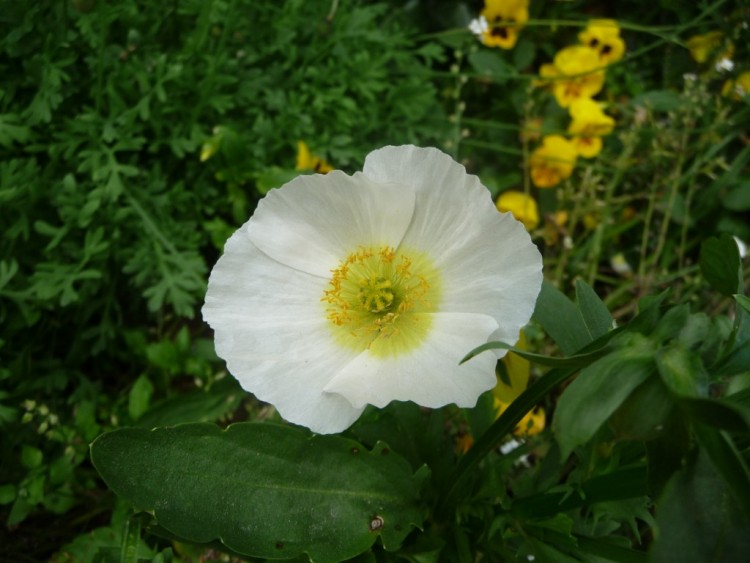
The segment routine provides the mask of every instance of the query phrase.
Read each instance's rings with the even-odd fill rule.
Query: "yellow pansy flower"
[[[456,451],[460,454],[466,454],[470,448],[474,445],[474,438],[469,432],[458,435],[455,439],[455,445]]]
[[[537,202],[530,196],[519,191],[509,190],[504,192],[497,198],[496,205],[497,209],[501,212],[510,212],[519,221],[523,223],[527,230],[532,230],[538,226],[539,222],[539,218]]]
[[[583,224],[586,229],[592,230],[598,226],[599,222],[595,215],[591,213],[586,213],[583,218]]]
[[[501,360],[505,367],[510,382],[509,386],[499,378],[496,386],[493,390],[493,405],[499,417],[508,407],[527,387],[530,375],[530,365],[528,361],[511,352]],[[538,407],[528,412],[516,426],[513,432],[516,436],[531,436],[539,433],[545,428],[546,416],[543,407]],[[524,332],[521,331],[516,347],[523,350],[527,350],[527,342]]]
[[[610,134],[614,127],[615,123],[614,119],[604,113],[598,103],[588,98],[582,98],[571,103],[569,110],[572,119],[567,132],[573,136],[572,142],[579,156],[586,158],[591,158],[597,155],[602,149],[602,136]]]
[[[620,28],[616,21],[611,19],[594,19],[589,21],[587,26],[578,36],[581,43],[597,52],[601,64],[608,65],[619,60],[623,57],[625,50],[625,41],[619,36]]]
[[[739,100],[750,94],[750,70],[742,73],[735,79],[726,81],[722,88],[722,95],[726,96],[730,96],[735,99]]]
[[[568,212],[564,210],[558,210],[552,214],[548,214],[545,218],[544,238],[547,245],[552,246],[558,243],[560,237],[566,234],[565,226],[568,220],[569,216]]]
[[[499,47],[505,49],[510,49],[514,47],[523,26],[529,19],[528,8],[529,0],[485,0],[485,5],[478,19],[473,21],[470,25],[470,29],[479,36],[483,44],[490,47]]]
[[[531,142],[536,142],[540,140],[542,136],[543,124],[543,119],[539,117],[533,117],[525,120],[519,132],[519,139],[522,143]]]
[[[712,31],[705,34],[697,35],[691,37],[685,42],[693,59],[701,65],[711,59],[722,59],[726,58],[730,59],[733,55],[734,49],[732,44],[729,42],[724,51],[720,56],[719,51],[724,44],[724,34],[720,31]]]
[[[592,98],[604,87],[605,73],[597,51],[587,46],[577,45],[565,48],[558,52],[554,58],[552,65],[544,65],[540,68],[541,84],[550,84],[556,99],[561,107],[567,108],[574,100],[582,98]]]
[[[296,163],[296,170],[307,171],[312,171],[323,174],[330,172],[334,169],[328,162],[311,153],[308,147],[304,141],[298,141],[297,144],[298,147]]]
[[[578,153],[572,142],[559,135],[544,136],[542,146],[535,149],[529,159],[530,173],[532,181],[537,188],[551,188],[568,178],[572,173],[576,163]]]

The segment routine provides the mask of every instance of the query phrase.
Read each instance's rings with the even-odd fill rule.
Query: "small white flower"
[[[500,450],[503,455],[506,455],[516,449],[522,445],[522,443],[512,438],[506,442],[500,445]]]
[[[476,35],[480,37],[485,33],[489,31],[489,24],[484,16],[478,16],[480,17],[471,20],[468,26],[469,30]]]
[[[617,253],[610,257],[610,265],[615,272],[620,275],[625,277],[629,277],[632,273],[632,268],[628,262],[624,254],[620,252],[621,253]]]
[[[731,59],[725,57],[716,62],[715,69],[720,72],[731,72],[735,65]]]
[[[367,155],[363,171],[350,176],[336,170],[326,175],[303,175],[267,195],[259,204],[252,218],[227,240],[224,254],[211,272],[203,315],[215,331],[216,350],[245,389],[275,406],[284,418],[320,433],[341,432],[353,423],[368,403],[382,408],[393,400],[410,400],[433,409],[453,402],[462,407],[473,407],[479,395],[496,384],[495,364],[505,351],[483,353],[463,365],[458,365],[465,353],[490,340],[516,342],[521,327],[529,320],[541,285],[541,257],[522,224],[508,214],[498,213],[486,188],[453,159],[434,148],[385,147]]]
[[[739,253],[741,259],[744,259],[747,255],[747,246],[739,237],[735,236],[733,236],[734,239],[737,245]]]

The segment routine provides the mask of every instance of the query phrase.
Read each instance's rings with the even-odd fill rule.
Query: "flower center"
[[[394,303],[394,297],[393,284],[391,280],[373,275],[359,281],[360,289],[359,295],[361,303],[365,309],[375,314],[386,312]]]
[[[428,313],[436,311],[440,295],[440,276],[429,258],[424,253],[401,249],[397,251],[388,246],[374,247],[360,247],[344,259],[336,269],[332,270],[332,276],[321,300],[325,305],[325,312],[337,342],[358,351],[368,350],[372,353],[381,356],[394,356],[415,348],[423,342],[429,331],[431,319]]]

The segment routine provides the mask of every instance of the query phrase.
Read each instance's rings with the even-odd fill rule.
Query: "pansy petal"
[[[349,350],[333,346],[320,298],[326,280],[287,267],[273,260],[257,249],[247,236],[247,223],[228,240],[224,254],[212,271],[203,312],[204,319],[214,328],[217,354],[226,360],[229,370],[245,389],[255,394],[259,399],[273,404],[285,419],[322,433],[343,431],[361,414],[362,408],[355,408],[341,396],[324,393],[323,388],[334,374],[348,364],[356,354]]]
[[[487,341],[487,336],[497,328],[497,321],[486,315],[454,313],[434,313],[429,339],[417,349],[406,354],[394,357],[375,356],[366,350],[334,376],[324,390],[342,395],[353,405],[361,407],[368,403],[382,408],[392,400],[413,401],[423,406],[435,408],[454,403],[462,407],[472,407],[481,393],[494,387],[496,380],[494,370],[496,358],[493,354],[484,353],[461,365],[460,360],[474,348]]]
[[[375,184],[360,174],[351,177],[338,170],[325,175],[304,175],[296,178],[280,189],[272,190],[259,204],[248,227],[248,235],[258,248],[279,262],[296,269],[324,277],[330,277],[331,270],[337,266],[341,259],[361,245],[379,244],[397,247],[410,222],[414,208],[414,192],[394,183]]]

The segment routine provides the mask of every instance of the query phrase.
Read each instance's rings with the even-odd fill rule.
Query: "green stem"
[[[531,193],[530,177],[529,170],[529,143],[528,134],[523,130],[521,135],[522,147],[522,151],[523,187],[524,193],[528,198]],[[532,101],[533,99],[532,92],[533,88],[530,83],[527,87],[526,96],[528,101],[523,105],[524,113],[524,122],[521,128],[525,128],[529,122],[533,105]]]
[[[656,269],[665,246],[678,190],[681,183],[683,168],[685,161],[685,156],[688,147],[689,131],[687,127],[683,133],[677,150],[678,156],[676,164],[672,171],[669,182],[670,186],[669,197],[660,230],[656,248],[652,255],[651,262],[651,268]]]
[[[468,146],[492,150],[490,151],[506,154],[510,154],[516,156],[523,156],[523,151],[521,150],[501,146],[496,143],[471,139],[465,139],[461,142]]]
[[[332,0],[330,9],[328,14],[325,19],[329,22],[333,21],[334,18],[338,8],[339,2],[339,0]]]
[[[589,285],[593,286],[595,281],[601,255],[605,228],[608,228],[611,222],[611,213],[612,207],[611,202],[616,188],[620,183],[637,142],[637,132],[631,132],[623,138],[624,149],[616,161],[614,173],[611,177],[605,189],[604,200],[601,219],[596,227],[594,235],[592,248],[589,258],[589,266],[588,281]]]

